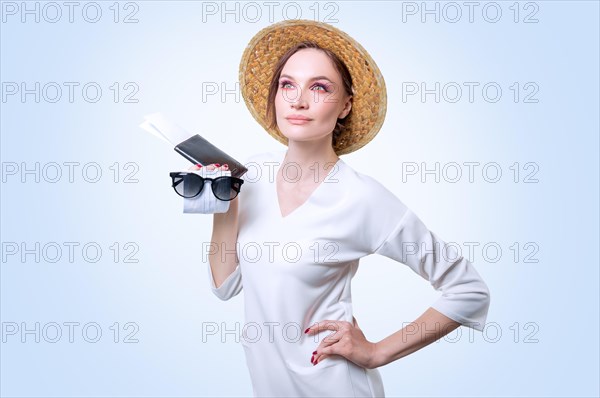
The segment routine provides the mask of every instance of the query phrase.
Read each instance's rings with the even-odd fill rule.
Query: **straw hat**
[[[334,150],[339,155],[350,153],[366,145],[379,131],[385,118],[387,102],[385,82],[379,68],[364,48],[347,34],[328,24],[307,20],[289,20],[270,25],[259,32],[251,39],[242,56],[239,72],[239,79],[243,98],[250,112],[257,122],[272,136],[287,146],[288,140],[277,128],[269,129],[266,114],[269,87],[276,63],[287,50],[299,42],[307,40],[314,41],[321,47],[332,51],[344,62],[351,74],[354,92],[352,110],[345,120],[346,127],[338,138]]]

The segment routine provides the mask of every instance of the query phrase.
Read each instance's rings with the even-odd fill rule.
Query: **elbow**
[[[491,300],[491,298],[489,290],[487,291],[486,302],[486,315],[488,311],[490,306]]]
[[[475,270],[475,276],[472,280],[471,299],[473,301],[474,307],[478,308],[477,312],[485,321],[490,306],[491,300],[491,294],[490,290],[488,286],[484,280]]]
[[[484,302],[486,309],[489,308],[491,297],[489,288],[486,283],[482,281],[483,288],[482,289],[482,301]]]
[[[479,300],[479,312],[481,319],[481,324],[478,330],[482,330],[487,320],[490,305],[491,301],[491,296],[490,291],[487,285],[482,281],[482,288],[478,290],[479,296],[478,300]]]
[[[479,278],[479,279],[474,285],[470,292],[471,297],[471,301],[476,302],[482,311],[486,312],[490,304],[490,300],[491,296],[489,288],[483,279]]]

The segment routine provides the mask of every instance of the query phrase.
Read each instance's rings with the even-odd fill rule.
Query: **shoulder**
[[[346,176],[348,183],[346,186],[362,203],[370,208],[375,206],[374,211],[405,211],[407,207],[402,200],[382,183],[377,177],[376,170],[368,173],[360,172],[356,170],[346,163],[345,164]]]
[[[360,229],[360,236],[370,253],[372,253],[396,230],[410,210],[402,200],[382,183],[377,177],[376,170],[367,174],[356,170],[351,167],[346,167],[344,176],[345,188],[344,196],[349,201],[353,216],[359,223]]]

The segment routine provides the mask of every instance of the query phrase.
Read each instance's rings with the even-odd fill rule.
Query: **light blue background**
[[[250,396],[252,392],[242,348],[230,335],[202,340],[202,324],[223,323],[230,329],[243,324],[243,293],[224,303],[210,293],[206,262],[201,259],[201,243],[211,240],[212,216],[183,214],[181,201],[170,188],[169,171],[188,167],[189,163],[160,141],[138,127],[146,114],[161,111],[190,131],[199,133],[237,158],[284,147],[267,135],[248,113],[240,94],[202,99],[203,83],[213,82],[235,92],[240,56],[251,37],[268,24],[284,19],[280,2],[271,21],[265,4],[257,2],[263,14],[255,23],[231,13],[222,23],[220,12],[203,20],[203,2],[140,1],[135,16],[139,23],[113,23],[112,2],[99,3],[103,13],[99,23],[83,21],[81,1],[70,24],[66,12],[56,24],[4,14],[1,29],[1,82],[33,83],[97,82],[104,92],[97,104],[84,101],[78,89],[73,104],[64,97],[57,103],[10,96],[1,103],[1,158],[3,166],[79,162],[72,184],[65,173],[57,183],[7,175],[1,187],[1,241],[34,244],[80,242],[72,264],[65,249],[58,263],[10,255],[1,263],[1,318],[4,329],[13,323],[29,327],[79,322],[72,344],[65,326],[59,342],[35,341],[33,335],[6,335],[1,344],[1,396],[143,396],[147,397]],[[352,168],[377,178],[408,205],[434,231],[449,242],[480,244],[471,260],[492,291],[488,327],[483,334],[464,327],[458,342],[444,339],[380,369],[388,396],[599,396],[598,290],[599,7],[596,1],[518,3],[520,22],[514,23],[513,2],[497,2],[503,14],[497,23],[486,22],[480,11],[488,2],[478,2],[472,24],[461,1],[462,19],[452,24],[453,10],[438,22],[403,13],[403,7],[424,3],[360,2],[317,3],[319,18],[314,16],[315,3],[298,3],[304,18],[329,22],[351,35],[367,49],[384,74],[388,92],[387,120],[377,137],[362,150],[342,157]],[[402,264],[378,255],[364,258],[353,285],[355,315],[369,341],[379,341],[418,317],[440,294]],[[457,183],[402,177],[402,162],[434,164],[480,162],[473,184],[465,176]],[[402,82],[426,82],[428,88],[452,82],[479,82],[474,101],[436,102],[430,94],[423,103],[415,96],[402,100]],[[138,84],[137,103],[124,103],[122,97],[115,103],[109,88],[114,82]],[[81,257],[81,246],[94,241],[103,249],[100,261],[91,264]],[[99,343],[85,342],[80,326],[95,321],[104,332]],[[98,183],[87,183],[80,174],[83,164],[97,162],[103,173]],[[497,184],[482,179],[482,164],[497,162],[504,174]],[[494,81],[504,90],[498,103],[482,99],[481,86]],[[498,262],[485,261],[480,248],[491,241],[503,249]],[[127,241],[137,244],[136,263],[123,262]],[[137,324],[136,343],[124,343],[127,321]],[[527,82],[537,84],[536,103],[523,102]],[[536,183],[524,183],[528,161],[537,164]],[[536,263],[524,263],[528,241],[537,246]],[[136,183],[124,183],[127,162],[134,162]],[[515,104],[510,87],[517,81],[522,95]],[[115,264],[110,246],[118,241],[121,258]],[[517,161],[521,170],[516,184],[510,167]],[[110,326],[119,322],[120,334],[115,344]],[[522,23],[526,15],[533,12],[538,23]],[[134,10],[120,3],[120,18]],[[109,166],[119,162],[118,183]],[[444,8],[443,1],[426,6]],[[516,241],[520,258],[513,259]]]

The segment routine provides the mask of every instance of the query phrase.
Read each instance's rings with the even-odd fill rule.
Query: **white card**
[[[144,115],[145,121],[138,126],[145,130],[169,143],[173,147],[186,140],[195,134],[187,131],[175,123],[171,121],[161,112]]]

